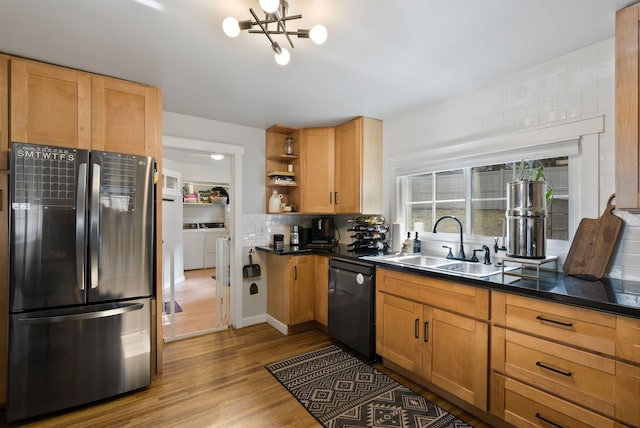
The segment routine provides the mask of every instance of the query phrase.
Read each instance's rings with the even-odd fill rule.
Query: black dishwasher
[[[370,263],[333,256],[330,260],[328,294],[328,330],[331,337],[368,358],[374,361],[375,357],[375,289],[374,266]]]

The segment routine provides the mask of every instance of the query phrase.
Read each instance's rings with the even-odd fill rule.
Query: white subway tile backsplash
[[[555,97],[553,101],[553,108],[555,109],[563,107],[576,106],[583,104],[583,94],[582,90],[577,92],[569,93],[563,96]],[[597,89],[597,85],[593,85],[594,89]],[[590,101],[597,101],[597,99],[595,98]]]
[[[547,100],[529,105],[526,107],[526,111],[528,115],[533,115],[545,112],[550,112],[553,108],[553,103],[551,100]]]
[[[602,41],[503,78],[480,90],[464,94],[415,114],[414,119],[421,124],[420,132],[429,142],[458,141],[469,135],[480,135],[498,129],[511,129],[515,131],[538,125],[551,125],[555,122],[598,116],[604,116],[604,132],[599,135],[599,192],[585,188],[583,198],[598,198],[601,214],[609,196],[615,192],[615,41],[612,37]],[[625,222],[614,264],[609,276],[640,281],[640,214],[620,213],[616,212]]]

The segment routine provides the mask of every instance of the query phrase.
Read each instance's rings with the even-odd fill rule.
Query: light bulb
[[[259,0],[259,3],[261,7],[264,11],[266,13],[273,13],[277,10],[280,3],[280,1],[278,0]]]
[[[311,28],[309,35],[311,39],[314,43],[318,45],[322,44],[327,40],[328,34],[327,29],[322,25],[318,24]]]
[[[225,34],[229,37],[234,38],[238,36],[240,32],[239,24],[236,18],[230,17],[226,17],[223,21],[222,27]]]
[[[275,58],[276,62],[280,65],[286,65],[289,63],[290,59],[290,55],[289,51],[285,48],[281,48],[281,53],[279,54],[275,54]]]

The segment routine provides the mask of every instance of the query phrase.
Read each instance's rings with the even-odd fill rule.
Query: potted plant
[[[522,181],[526,180],[533,181],[542,181],[548,184],[545,193],[545,199],[548,205],[552,202],[553,196],[553,190],[545,175],[544,166],[540,160],[528,160],[522,159],[518,166],[518,177],[516,181]],[[536,168],[534,165],[537,161],[538,165]]]

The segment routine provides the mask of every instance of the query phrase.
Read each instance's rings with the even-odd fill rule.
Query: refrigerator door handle
[[[132,304],[126,304],[119,307],[96,311],[67,314],[66,315],[40,316],[18,318],[18,322],[22,324],[28,324],[32,325],[37,324],[51,324],[72,321],[95,319],[124,314],[125,313],[140,310],[145,306],[141,303],[134,303]]]
[[[99,164],[93,164],[92,177],[91,200],[90,236],[90,253],[91,275],[91,288],[94,289],[98,287],[99,249],[100,200],[100,178],[101,168]]]
[[[87,178],[87,164],[83,163],[79,165],[78,174],[76,210],[76,260],[77,288],[80,290],[85,290],[86,274],[85,245],[85,226]]]

